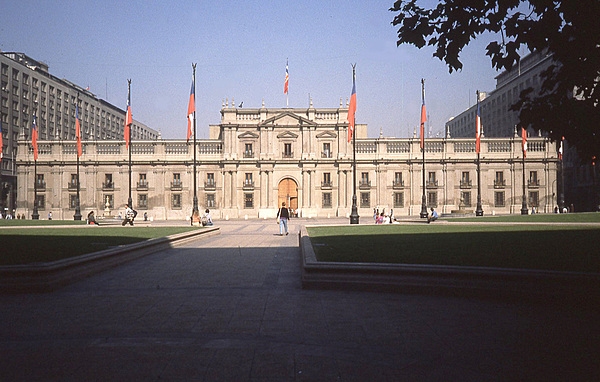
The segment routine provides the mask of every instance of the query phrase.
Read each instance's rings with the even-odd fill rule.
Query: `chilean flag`
[[[527,150],[527,133],[526,129],[522,127],[522,143],[523,157],[526,158]]]
[[[188,143],[192,135],[192,124],[194,116],[195,110],[195,80],[196,79],[192,78],[192,82],[188,107],[188,113],[187,117],[188,121],[187,137],[187,141]]]
[[[353,82],[352,93],[350,99],[349,107],[348,112],[348,142],[351,141],[354,134],[355,126],[355,116],[357,105],[356,95],[355,78],[355,74],[353,70]]]
[[[128,91],[127,105],[127,109],[124,127],[124,139],[126,144],[126,148],[128,148],[130,143],[130,137],[131,133],[130,129],[132,124],[132,115],[130,101],[130,92]]]
[[[79,117],[79,109],[77,104],[76,107],[76,115],[75,120],[76,132],[77,152],[78,157],[81,157],[82,153],[81,133],[81,129]]]
[[[476,121],[476,153],[480,153],[480,147],[481,127],[481,113],[480,108],[479,99],[477,100]]]
[[[38,137],[38,133],[37,126],[36,117],[34,114],[33,119],[32,127],[31,134],[31,135],[33,150],[34,160],[37,160],[38,156],[38,142],[37,144]]]
[[[286,60],[286,67],[284,85],[284,94],[288,94],[289,86],[289,76],[288,63]]]

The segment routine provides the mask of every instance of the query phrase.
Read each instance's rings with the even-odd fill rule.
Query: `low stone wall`
[[[302,286],[306,289],[353,289],[407,293],[443,294],[464,297],[474,297],[520,299],[526,299],[543,303],[561,303],[574,304],[586,307],[596,307],[600,301],[600,274],[593,273],[559,272],[549,271],[477,267],[471,267],[401,264],[360,263],[324,262],[317,261],[315,253],[305,227],[303,227],[299,235],[302,259]]]
[[[4,266],[0,266],[0,292],[16,293],[20,292],[46,292],[54,290],[63,286],[105,270],[158,251],[178,246],[202,236],[220,234],[220,227],[210,227],[182,233],[161,238],[152,239],[141,242],[56,261],[47,263]]]

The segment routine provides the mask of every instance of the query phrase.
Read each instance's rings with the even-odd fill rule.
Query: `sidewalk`
[[[491,300],[337,290],[302,290],[301,285],[301,263],[298,239],[300,224],[320,224],[318,219],[308,221],[291,219],[289,236],[280,237],[274,220],[220,221],[221,234],[147,256],[91,277],[51,293],[0,296],[0,380],[5,381],[309,381],[408,381],[573,380],[600,380],[599,354],[600,320],[598,312]]]

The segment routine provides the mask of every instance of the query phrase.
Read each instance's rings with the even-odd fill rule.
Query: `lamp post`
[[[352,124],[352,133],[353,155],[353,189],[352,204],[352,208],[350,216],[350,224],[359,224],[359,217],[357,209],[356,181],[356,136],[355,115],[356,103],[355,80],[356,77],[355,72],[355,68],[356,64],[352,64],[353,72],[353,87],[350,104],[350,109],[352,109],[352,115],[349,117],[353,120],[348,122]]]
[[[523,193],[522,202],[521,215],[527,215],[528,211],[526,194],[525,175],[525,160],[527,149],[527,133],[525,128],[522,128],[522,149],[523,153],[522,162],[522,195]]]
[[[76,140],[77,138],[76,147],[77,160],[76,165],[76,180],[77,184],[76,195],[76,202],[74,218],[75,221],[80,221],[82,217],[80,207],[80,164],[79,157],[80,159],[81,137],[81,131],[78,112],[79,110],[78,106],[79,102],[79,92],[78,94],[76,108]]]
[[[197,193],[197,164],[196,133],[196,113],[195,106],[194,104],[193,112],[193,188],[194,192],[193,197],[193,202],[192,215],[190,220],[193,226],[194,222],[199,223],[200,219],[199,214],[198,200]],[[192,91],[194,95],[194,102],[195,104],[195,83],[196,63],[192,63],[193,74],[192,85],[193,88]]]
[[[424,83],[424,79],[421,80],[422,88],[422,106],[421,110],[420,133],[420,145],[422,153],[422,201],[420,214],[420,218],[427,218],[428,216],[426,201],[427,201],[426,197],[425,164],[425,145],[424,141],[425,127],[426,118],[425,99]]]
[[[476,96],[477,94],[477,99],[476,134],[476,147],[477,157],[476,161],[477,169],[477,197],[476,216],[483,216],[484,213],[482,208],[481,199],[481,185],[480,162],[480,152],[481,126],[481,120],[479,100],[480,93],[477,89]]]
[[[132,120],[128,130],[128,138],[127,136],[128,142],[128,175],[129,179],[128,180],[128,206],[133,209],[132,198],[132,138],[132,131],[131,133],[133,122],[132,124]],[[130,101],[130,97],[131,79],[128,79],[128,111],[129,113],[131,103]],[[127,124],[130,121],[126,121]]]

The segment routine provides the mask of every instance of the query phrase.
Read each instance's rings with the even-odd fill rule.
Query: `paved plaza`
[[[184,245],[152,254],[98,274],[50,293],[6,294],[0,296],[0,381],[455,381],[600,380],[600,310],[492,299],[471,299],[445,296],[341,290],[302,290],[301,285],[301,261],[298,239],[299,225],[320,222],[292,219],[289,236],[280,237],[274,220],[230,221],[218,223],[222,234],[188,242]]]

